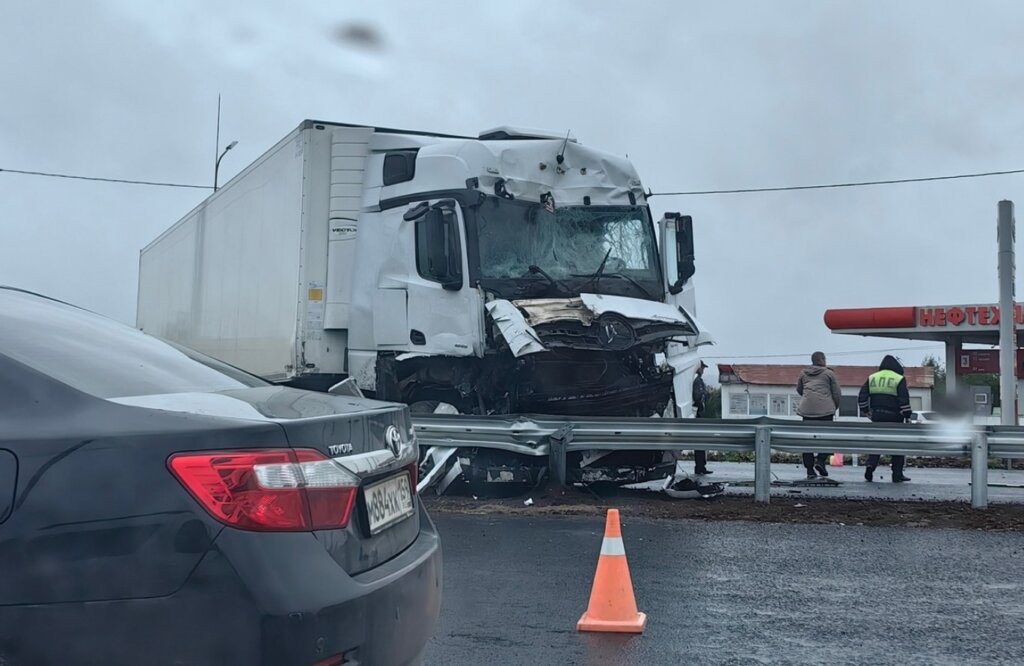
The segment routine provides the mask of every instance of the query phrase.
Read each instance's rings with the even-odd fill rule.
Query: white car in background
[[[913,411],[910,420],[911,423],[934,423],[942,420],[941,416],[936,412],[932,411]]]

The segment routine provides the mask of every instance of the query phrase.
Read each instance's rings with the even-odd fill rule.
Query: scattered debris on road
[[[670,497],[674,499],[697,499],[695,498],[707,499],[713,497],[722,496],[728,484],[711,483],[709,484],[703,484],[689,477],[685,477],[681,479],[677,480],[673,483],[673,477],[667,477],[663,486],[663,492]]]

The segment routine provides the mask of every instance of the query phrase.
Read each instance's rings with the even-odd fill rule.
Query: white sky
[[[1015,2],[617,2],[453,2],[332,3],[79,1],[9,0],[0,9],[0,168],[208,184],[212,181],[216,96],[223,93],[222,142],[240,141],[222,164],[222,183],[306,118],[462,133],[505,123],[572,131],[583,143],[629,156],[654,192],[923,176],[1024,168],[1024,4]],[[827,352],[921,345],[925,343],[833,336],[821,321],[826,308],[997,301],[995,227],[997,200],[1024,199],[1024,175],[985,179],[841,190],[652,199],[652,210],[690,212],[697,224],[699,317],[720,341],[708,356]],[[0,173],[0,283],[38,290],[133,324],[139,249],[202,200],[203,192],[49,179]],[[378,48],[361,47],[337,38],[338,31],[353,24],[370,26],[381,36]],[[875,363],[881,354],[830,358],[833,363]],[[922,352],[900,352],[905,362],[919,362]]]

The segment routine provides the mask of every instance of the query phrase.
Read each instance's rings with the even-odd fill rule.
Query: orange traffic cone
[[[610,509],[607,514],[605,533],[588,608],[577,624],[578,631],[630,633],[642,633],[646,622],[646,614],[638,612],[622,539],[618,509]]]

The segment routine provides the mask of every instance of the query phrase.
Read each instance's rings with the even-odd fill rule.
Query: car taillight
[[[230,526],[254,531],[304,531],[345,528],[348,524],[359,487],[359,478],[314,449],[266,449],[176,454],[169,459],[168,467],[190,493],[213,517]]]

